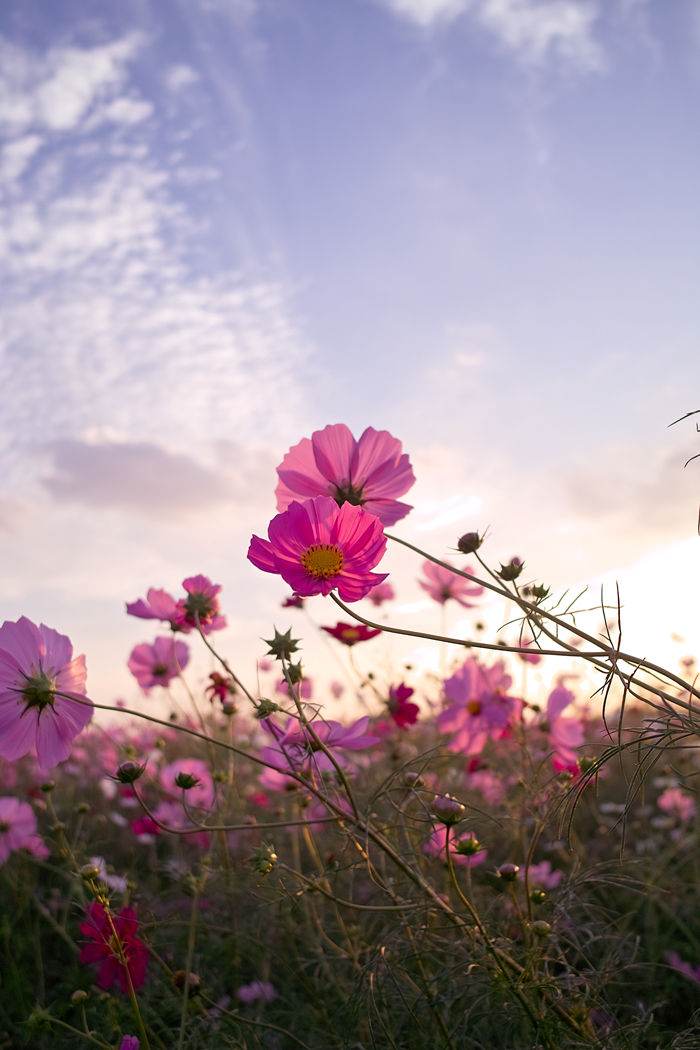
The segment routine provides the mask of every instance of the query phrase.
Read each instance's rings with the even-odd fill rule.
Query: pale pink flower
[[[675,952],[668,950],[665,954],[666,960],[671,967],[693,981],[700,984],[700,966],[693,967],[692,964],[682,961],[679,955]]]
[[[255,981],[247,985],[240,986],[236,994],[240,1000],[245,1003],[250,1003],[260,999],[266,1002],[270,1002],[276,998],[277,993],[272,983],[266,982]]]
[[[550,742],[555,752],[553,758],[555,769],[565,770],[574,774],[578,772],[577,760],[578,754],[576,749],[584,743],[584,725],[579,719],[562,716],[561,712],[575,700],[574,694],[562,686],[557,686],[550,694],[547,702],[546,717]]]
[[[383,602],[395,599],[395,593],[393,587],[388,583],[381,583],[371,589],[366,596],[375,606],[380,606]]]
[[[340,506],[331,497],[319,497],[302,503],[292,502],[286,510],[271,520],[268,530],[269,541],[253,535],[248,554],[249,561],[264,571],[279,574],[300,596],[325,595],[336,589],[343,601],[356,601],[365,596],[372,587],[386,579],[386,575],[369,572],[380,561],[386,551],[386,541],[379,518],[347,502]]]
[[[444,605],[449,599],[453,599],[466,608],[473,608],[473,602],[468,601],[467,598],[476,598],[483,594],[483,587],[473,584],[469,581],[432,561],[426,560],[423,564],[422,569],[428,581],[419,580],[419,585],[438,603]],[[473,574],[473,569],[467,565],[463,571]]]
[[[134,648],[126,664],[145,693],[149,693],[156,686],[167,687],[172,679],[177,677],[179,673],[189,662],[189,649],[183,641],[175,641],[170,637],[160,637],[155,640],[153,644],[141,643]]]
[[[478,662],[476,658],[470,657],[444,684],[445,697],[451,702],[437,718],[437,724],[441,732],[456,734],[448,745],[449,750],[470,755],[480,754],[489,738],[498,739],[504,736],[514,721],[519,718],[522,708],[522,700],[506,695],[512,683],[512,679],[505,671],[504,661],[500,660],[488,668]]]
[[[346,690],[346,686],[344,684],[337,681],[333,681],[330,685],[330,689],[332,694],[336,699],[340,698]]]
[[[153,588],[149,588],[146,600],[140,599],[132,603],[126,603],[127,614],[145,619],[155,619],[170,623],[173,630],[179,630],[180,610],[174,597],[164,590]]]
[[[21,843],[21,848],[28,851],[34,856],[40,859],[47,859],[50,855],[50,850],[39,834],[34,835],[30,835]]]
[[[310,699],[312,695],[313,689],[312,679],[307,678],[303,678],[300,684],[300,694],[302,699]],[[290,691],[286,678],[281,678],[276,681],[276,692],[289,697]]]
[[[278,511],[283,511],[295,500],[313,498],[317,496],[330,496],[341,506],[346,503],[363,507],[378,518],[384,526],[391,526],[407,515],[413,507],[397,501],[416,481],[407,455],[402,453],[401,443],[386,431],[376,431],[369,426],[357,442],[346,425],[335,424],[313,433],[311,440],[305,438],[288,452],[277,470],[280,480],[276,490]]]
[[[471,789],[479,792],[487,803],[491,805],[495,805],[502,801],[506,793],[506,784],[489,769],[478,769],[468,774],[467,781],[467,785]]]
[[[564,872],[560,869],[552,870],[551,864],[548,860],[544,860],[536,864],[531,864],[529,870],[529,881],[530,885],[543,887],[549,890],[555,889],[560,883],[564,876]],[[518,878],[524,882],[525,874],[524,867],[519,869]]]
[[[165,790],[179,799],[182,799],[182,790],[175,782],[179,774],[188,774],[198,779],[199,783],[185,791],[185,798],[188,806],[206,809],[211,809],[215,799],[215,792],[213,780],[208,767],[203,761],[193,758],[182,758],[164,767],[160,773],[160,783]]]
[[[463,842],[477,838],[472,831],[457,837],[456,841],[454,834],[450,831],[450,854],[454,863],[466,867],[473,867],[481,864],[486,860],[488,850],[480,850],[470,856],[461,854],[455,851],[456,842]],[[447,828],[444,824],[434,829],[423,850],[432,857],[440,859],[446,864],[446,854]]]
[[[14,797],[2,797],[0,801],[0,865],[4,864],[12,852],[23,848],[32,837],[36,837],[37,824],[36,817],[30,805]]]
[[[682,791],[678,788],[668,788],[661,794],[657,800],[657,805],[662,811],[684,823],[686,823],[693,819],[696,809],[695,803],[692,797]]]
[[[39,767],[43,770],[53,767],[68,757],[73,740],[89,722],[92,715],[92,704],[85,696],[86,669],[84,656],[73,658],[72,645],[67,637],[43,625],[37,626],[23,616],[16,622],[6,621],[0,628],[0,756],[12,760],[27,754],[35,745]]]

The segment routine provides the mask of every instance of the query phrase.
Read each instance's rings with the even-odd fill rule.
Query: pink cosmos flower
[[[172,679],[178,676],[180,670],[185,668],[189,660],[188,646],[183,641],[175,641],[169,637],[158,637],[153,644],[143,643],[136,646],[130,655],[127,665],[143,690],[147,695],[154,686],[167,687]]]
[[[335,424],[313,433],[311,440],[305,438],[288,452],[277,470],[280,480],[276,490],[278,511],[283,511],[295,500],[330,495],[340,507],[346,503],[363,507],[378,518],[384,526],[391,526],[408,514],[412,507],[396,500],[416,482],[407,454],[402,454],[402,444],[387,432],[367,428],[357,442],[345,424]]]
[[[562,686],[557,686],[550,694],[547,702],[546,717],[549,728],[548,733],[551,745],[555,751],[553,758],[555,769],[565,770],[574,774],[579,772],[577,761],[578,755],[576,749],[584,743],[584,725],[579,719],[562,717],[561,712],[575,700],[574,694]]]
[[[182,758],[164,767],[160,773],[160,783],[165,790],[179,800],[182,798],[182,789],[177,786],[175,782],[180,773],[189,774],[199,781],[194,787],[186,790],[185,795],[188,807],[210,809],[215,802],[215,792],[213,780],[208,767],[203,761],[193,758]]]
[[[483,594],[483,587],[473,584],[469,581],[430,561],[426,560],[423,564],[422,569],[428,581],[419,580],[419,585],[437,602],[443,605],[450,599],[454,599],[467,609],[473,607],[473,602],[467,601],[466,598],[476,598]],[[473,568],[466,566],[463,571],[473,573]]]
[[[694,967],[689,963],[682,961],[679,955],[675,952],[671,951],[666,951],[665,956],[667,961],[671,967],[693,981],[700,984],[700,966]]]
[[[375,606],[380,606],[383,602],[395,599],[395,593],[390,583],[383,583],[377,585],[370,590],[366,596]]]
[[[265,726],[275,740],[270,746],[263,748],[261,757],[279,771],[281,777],[275,775],[275,770],[268,769],[258,778],[262,785],[274,790],[287,790],[298,786],[298,782],[284,774],[289,771],[297,773],[302,770],[320,775],[333,769],[333,763],[318,747],[307,728],[302,726],[297,718],[289,718],[284,729],[270,719],[264,720]],[[317,719],[313,723],[314,732],[329,750],[359,750],[370,747],[379,742],[379,738],[366,733],[370,717],[365,716],[346,728],[338,721]]]
[[[36,817],[29,803],[21,801],[14,797],[0,798],[0,865],[4,864],[12,852],[26,847],[31,839],[36,838],[37,822]]]
[[[222,589],[221,585],[213,584],[207,576],[197,575],[183,580],[183,586],[188,596],[177,601],[174,597],[164,590],[149,588],[146,600],[140,599],[132,603],[127,603],[126,608],[128,614],[145,619],[155,619],[169,623],[173,631],[188,633],[196,626],[196,612],[199,616],[200,625],[204,634],[226,628],[226,618],[220,614],[220,604],[217,596]]]
[[[129,907],[124,908],[110,921],[101,902],[93,902],[86,907],[87,921],[80,924],[80,932],[94,942],[84,946],[80,953],[80,962],[99,966],[97,982],[101,989],[109,989],[116,978],[124,994],[129,994],[129,975],[135,990],[145,983],[148,957],[147,949],[137,936],[138,925],[134,911]],[[112,925],[121,943],[125,964],[121,960],[115,940]]]
[[[351,624],[343,622],[339,622],[335,627],[322,627],[323,630],[342,643],[350,647],[360,642],[372,639],[383,632],[378,629],[371,629],[361,623]]]
[[[336,501],[329,497],[318,497],[301,503],[292,502],[286,510],[271,520],[268,530],[269,541],[253,536],[248,553],[249,560],[263,571],[279,574],[301,596],[326,595],[336,588],[343,601],[356,601],[365,596],[372,587],[386,579],[387,575],[369,572],[381,559],[386,549],[386,542],[380,521],[377,517],[348,502],[339,507]]]
[[[505,736],[513,721],[520,717],[523,701],[506,695],[512,683],[512,679],[505,671],[504,661],[500,660],[488,668],[479,663],[474,657],[470,657],[444,684],[445,697],[451,702],[437,718],[437,724],[441,732],[456,734],[448,746],[449,750],[470,755],[480,754],[488,738],[497,739]]]
[[[544,887],[546,889],[555,889],[560,883],[564,876],[564,872],[559,869],[552,870],[551,864],[548,860],[544,860],[537,864],[531,864],[529,870],[529,881],[531,885]],[[518,879],[524,882],[525,874],[524,867],[518,871]]]
[[[137,1037],[129,1035],[125,1035],[120,1046],[119,1050],[139,1050],[140,1045],[139,1040]]]
[[[333,681],[330,685],[330,689],[333,696],[337,699],[345,692],[346,688],[344,684],[337,681]]]
[[[429,839],[424,846],[424,851],[432,857],[440,859],[446,864],[446,850],[447,828],[444,824],[434,829]],[[466,867],[478,866],[484,862],[487,856],[487,849],[480,850],[470,856],[463,855],[455,851],[456,844],[454,834],[450,833],[450,854],[454,863]],[[477,838],[472,831],[457,838],[461,842]]]
[[[255,981],[250,984],[239,987],[237,995],[240,1000],[245,1003],[250,1003],[260,999],[266,1002],[270,1002],[277,997],[277,993],[272,983],[266,982]]]
[[[391,687],[387,704],[388,711],[395,723],[402,729],[417,722],[419,711],[418,705],[408,701],[415,691],[403,683]]]
[[[661,794],[657,800],[657,804],[662,811],[684,823],[688,822],[693,819],[696,809],[695,803],[692,797],[686,794],[678,788],[668,788]]]
[[[16,622],[6,621],[0,628],[0,756],[13,760],[25,755],[35,745],[39,767],[44,771],[69,757],[73,740],[89,722],[92,715],[92,707],[85,694],[86,670],[84,655],[73,659],[72,645],[67,637],[43,625],[37,626],[24,616]]]

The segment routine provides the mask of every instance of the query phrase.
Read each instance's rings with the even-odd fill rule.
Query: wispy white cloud
[[[579,68],[598,69],[602,61],[601,49],[593,34],[594,25],[599,16],[598,8],[589,0],[379,0],[398,16],[424,28],[451,22],[462,16],[469,18],[473,24],[490,33],[501,47],[525,65],[538,65],[555,56]]]

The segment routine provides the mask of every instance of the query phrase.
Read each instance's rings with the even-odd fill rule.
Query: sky
[[[275,467],[288,447],[330,422],[389,430],[400,438],[415,467],[414,512],[396,532],[441,556],[464,530],[489,527],[487,558],[524,557],[530,574],[558,588],[624,581],[632,635],[647,653],[682,654],[670,631],[700,647],[694,609],[700,464],[683,465],[700,448],[692,420],[667,426],[700,405],[699,381],[700,6],[697,0],[172,0],[7,0],[0,12],[0,615],[11,620],[23,614],[67,633],[88,658],[90,693],[101,702],[139,697],[124,664],[132,645],[153,638],[154,626],[125,617],[124,606],[154,585],[178,592],[182,578],[201,571],[221,582],[230,628],[221,639],[227,653],[250,668],[274,622],[285,630],[282,582],[257,572],[244,557],[252,531],[263,535],[274,510]],[[393,549],[387,556],[402,610],[417,607],[419,564]],[[393,613],[403,624],[437,616],[426,608]],[[310,612],[319,623],[335,620],[319,598]]]

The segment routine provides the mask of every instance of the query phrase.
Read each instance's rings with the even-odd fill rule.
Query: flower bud
[[[45,793],[50,793],[55,787],[55,781],[52,780],[48,780],[40,785],[40,790]]]
[[[412,771],[408,771],[403,774],[404,783],[408,787],[415,788],[424,786],[424,781],[419,773]]]
[[[115,779],[124,784],[131,784],[140,778],[145,770],[145,765],[140,765],[135,761],[130,759],[120,764],[118,768]]]
[[[176,777],[174,782],[176,786],[184,790],[188,790],[196,786],[201,781],[192,774],[181,771]]]
[[[483,543],[484,537],[480,536],[477,531],[467,533],[460,537],[457,543],[457,547],[460,552],[466,554],[470,554],[476,552]]]
[[[498,875],[504,882],[511,883],[516,881],[519,870],[519,866],[512,863],[505,863],[498,868]]]
[[[99,875],[99,869],[93,864],[88,863],[82,866],[79,870],[80,876],[87,881],[96,879]]]
[[[217,783],[224,783],[228,780],[226,774],[220,771],[215,771],[212,776],[213,781]]]
[[[584,774],[591,770],[594,767],[596,763],[595,759],[590,758],[583,756],[577,760],[577,764],[582,774]]]
[[[88,992],[82,989],[78,989],[71,994],[70,1001],[75,1004],[85,1001],[88,997]]]
[[[237,705],[233,699],[227,696],[222,702],[222,710],[225,715],[229,716],[233,716],[238,710]]]
[[[551,928],[550,924],[543,920],[538,920],[532,923],[531,928],[532,932],[538,937],[543,938],[548,936],[551,932]]]
[[[519,577],[524,568],[524,563],[518,558],[514,558],[506,565],[501,564],[500,570],[496,570],[496,575],[505,581],[513,581]]]
[[[172,976],[172,981],[176,988],[181,991],[184,991],[187,975],[187,971],[183,969],[175,972]],[[197,974],[190,972],[189,977],[189,988],[191,991],[199,988],[201,982],[199,977]]]
[[[80,814],[87,814],[92,810],[89,804],[85,802],[80,802],[76,807],[76,812]]]
[[[254,870],[263,875],[268,875],[274,868],[277,860],[277,856],[272,846],[262,845],[255,849],[251,863]]]
[[[474,836],[466,836],[452,844],[453,852],[463,856],[470,857],[479,852],[484,848]]]
[[[58,821],[49,827],[49,831],[56,833],[64,832],[66,828],[66,823],[62,821]]]
[[[462,819],[467,808],[449,795],[438,795],[434,797],[433,806],[433,812],[436,818],[447,826],[453,825]]]
[[[260,720],[268,717],[281,708],[275,702],[262,698],[259,701],[254,713],[255,717]]]
[[[533,904],[540,905],[544,903],[546,899],[546,893],[542,890],[537,889],[532,891],[530,895],[530,899]]]
[[[543,600],[550,594],[550,588],[543,584],[537,584],[532,587],[532,595],[538,602]]]

